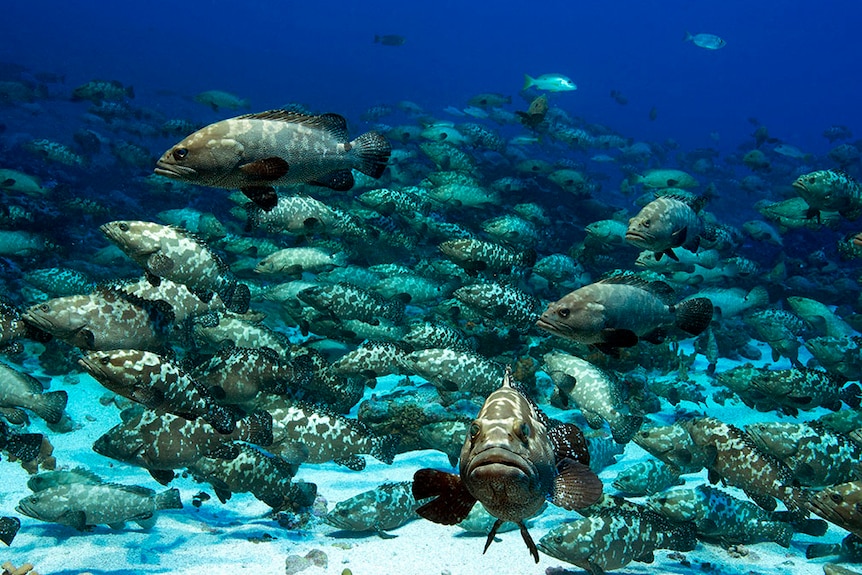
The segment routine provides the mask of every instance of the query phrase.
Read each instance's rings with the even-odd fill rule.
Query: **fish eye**
[[[110,359],[106,356],[101,358],[100,358],[99,362],[103,365],[106,366],[110,364]]]
[[[568,317],[571,311],[567,308],[562,308],[557,311],[557,313],[560,317],[564,319]]]
[[[50,307],[48,304],[41,304],[39,307],[40,311],[47,312],[49,312],[51,308]]]
[[[843,498],[840,494],[836,493],[830,494],[830,498],[834,503],[839,504],[843,502]]]
[[[812,176],[808,178],[808,182],[810,183],[814,183],[816,182],[816,178],[813,176]]]
[[[650,226],[651,225],[649,220],[645,220],[641,223],[642,227],[649,228]]]
[[[122,222],[118,224],[118,228],[123,232],[127,232],[129,231],[129,227],[127,223],[123,222]]]
[[[531,436],[532,430],[530,425],[526,422],[522,422],[517,429],[516,434],[521,441],[526,443]]]
[[[479,427],[478,423],[474,422],[470,425],[469,432],[471,438],[474,438],[479,435],[480,431],[480,427]]]
[[[187,156],[188,152],[187,148],[175,148],[172,153],[174,159],[179,161],[184,160]]]

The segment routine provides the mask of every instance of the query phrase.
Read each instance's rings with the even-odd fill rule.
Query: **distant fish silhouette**
[[[386,35],[375,35],[374,39],[374,43],[377,43],[388,46],[401,46],[406,42],[406,38],[404,36],[392,34]]]

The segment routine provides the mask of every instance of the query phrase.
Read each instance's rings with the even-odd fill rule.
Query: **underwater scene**
[[[37,1],[4,5],[0,31],[0,571],[3,575],[260,574],[410,575],[749,574],[862,574],[862,179],[857,34],[862,8],[855,2],[664,2],[409,3],[386,0],[308,4],[268,0],[113,3]]]

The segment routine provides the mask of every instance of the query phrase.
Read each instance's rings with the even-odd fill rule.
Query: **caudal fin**
[[[676,325],[684,331],[692,335],[698,335],[708,327],[712,319],[713,313],[713,306],[711,302],[708,298],[694,298],[681,302],[676,308]]]
[[[180,498],[180,494],[178,488],[172,488],[155,495],[155,508],[159,510],[168,509],[182,509],[183,505]]]
[[[535,85],[535,80],[530,76],[526,74],[524,76],[524,84],[522,90],[525,91],[534,85]]]
[[[0,517],[0,541],[3,541],[7,546],[11,544],[20,527],[20,520],[14,517]]]
[[[48,423],[55,424],[59,422],[62,417],[68,398],[66,391],[59,391],[49,392],[41,395],[37,404],[33,406],[33,411]]]
[[[385,137],[376,131],[371,131],[361,135],[350,143],[357,158],[359,163],[356,167],[359,171],[374,178],[379,178],[383,173],[387,165],[391,152],[391,145]]]
[[[376,441],[371,450],[371,455],[382,462],[392,465],[399,441],[399,437],[392,435],[388,435],[380,438]]]

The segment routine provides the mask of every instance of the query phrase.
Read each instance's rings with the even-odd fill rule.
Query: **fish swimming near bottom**
[[[80,530],[99,524],[107,524],[115,528],[127,521],[134,521],[147,529],[154,524],[156,512],[163,509],[182,509],[178,490],[174,488],[158,494],[150,489],[136,486],[105,483],[77,471],[70,471],[72,482],[67,482],[55,472],[50,481],[40,483],[40,490],[20,501],[16,511],[39,520],[67,525]]]
[[[437,523],[451,525],[463,521],[478,500],[497,519],[488,535],[485,546],[486,551],[500,526],[506,521],[518,523],[522,536],[534,559],[538,563],[538,551],[524,522],[539,512],[547,499],[566,509],[580,509],[596,502],[602,493],[602,482],[589,468],[589,455],[583,434],[577,426],[552,422],[512,381],[511,370],[507,368],[501,387],[489,395],[478,415],[471,425],[461,453],[458,475],[431,469],[421,469],[414,474],[413,494],[416,499],[435,498],[416,509],[419,515]]]

